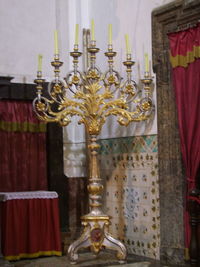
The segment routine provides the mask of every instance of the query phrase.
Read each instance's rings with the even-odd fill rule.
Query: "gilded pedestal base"
[[[112,237],[108,232],[110,223],[110,217],[106,215],[100,215],[96,216],[89,214],[82,217],[82,223],[84,227],[83,232],[79,239],[72,243],[69,248],[68,250],[68,254],[71,264],[76,264],[78,259],[78,250],[82,248],[90,248],[91,250],[94,254],[98,254],[102,249],[107,248],[111,250],[113,250],[117,252],[116,256],[120,263],[124,263],[126,259],[127,255],[127,251],[125,246],[118,240]]]

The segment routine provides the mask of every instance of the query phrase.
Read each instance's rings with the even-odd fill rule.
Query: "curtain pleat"
[[[3,246],[2,249],[3,254],[7,260],[17,260],[21,258],[32,258],[40,256],[61,255],[61,250],[60,233],[58,230],[60,226],[59,221],[58,203],[58,199],[27,199],[26,200],[20,199],[11,200],[1,203],[2,214],[4,215],[1,219],[1,223],[3,231],[2,234],[2,242]],[[16,246],[12,244],[17,244]]]
[[[196,189],[197,185],[197,174],[200,167],[200,58],[200,54],[192,52],[199,50],[200,46],[200,23],[196,27],[183,31],[169,34],[171,61],[173,69],[172,68],[173,86],[175,91],[175,95],[178,115],[178,120],[182,154],[186,175],[185,179],[187,184],[186,201],[191,198],[190,195],[191,190]],[[185,203],[185,239],[186,247],[189,248],[190,238],[190,233],[189,218]],[[193,54],[193,59],[187,56]],[[199,198],[195,198],[196,201],[200,202]]]
[[[3,192],[28,191],[43,190],[47,190],[46,145],[46,134],[45,125],[39,121],[33,111],[31,103],[23,101],[0,101],[0,152],[0,191]]]

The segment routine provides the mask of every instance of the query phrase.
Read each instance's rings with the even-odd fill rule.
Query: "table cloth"
[[[42,256],[42,255],[47,256],[54,255],[61,256],[61,247],[60,224],[59,220],[58,197],[57,192],[47,191],[32,191],[28,192],[0,192],[1,238],[1,248],[3,256],[7,260],[17,260],[23,258],[30,258]]]

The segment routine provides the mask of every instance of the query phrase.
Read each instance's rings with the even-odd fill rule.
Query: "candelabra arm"
[[[113,66],[114,62],[114,58],[117,54],[114,50],[113,52],[113,48],[112,44],[109,44],[108,47],[108,51],[107,51],[104,53],[107,58],[108,65],[108,69],[104,74],[104,82],[105,86],[109,87],[111,90],[111,87],[113,87],[113,91],[111,92],[115,93],[120,87],[121,81],[122,79],[118,71],[114,70]]]
[[[42,72],[40,71],[37,72],[37,77],[34,81],[35,84],[36,82],[37,97],[40,102],[41,100],[42,93],[43,87],[43,85],[45,81],[46,80],[42,78]]]

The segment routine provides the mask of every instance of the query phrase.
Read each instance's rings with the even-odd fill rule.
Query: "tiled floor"
[[[118,266],[125,267],[173,267],[177,266],[181,267],[189,267],[189,265],[161,265],[159,262],[148,259],[141,258],[137,256],[132,255],[128,256],[127,262],[124,264],[119,264],[117,260],[112,253],[102,252],[97,256],[92,255],[94,254],[88,253],[84,253],[80,254],[78,262],[76,265],[71,265],[67,257],[68,256],[56,257],[45,257],[41,258],[33,259],[22,260],[14,262],[11,262],[0,260],[0,266],[5,267],[65,267],[69,266],[82,267],[120,267]]]

